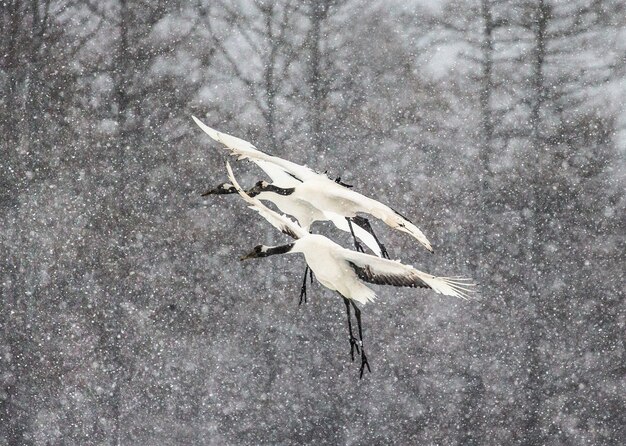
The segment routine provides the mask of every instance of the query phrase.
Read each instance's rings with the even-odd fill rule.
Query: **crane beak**
[[[264,248],[262,245],[258,245],[249,253],[245,255],[240,258],[240,261],[243,261],[249,259],[261,257],[265,256]]]
[[[240,261],[249,260],[247,259],[255,258],[257,257],[257,253],[254,251],[252,251],[252,252],[245,255],[241,257],[240,256]]]
[[[202,197],[215,194],[219,193],[217,191],[217,189],[211,189],[201,194]]]

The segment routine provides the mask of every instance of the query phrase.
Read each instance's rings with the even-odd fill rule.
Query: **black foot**
[[[371,369],[368,362],[367,358],[363,349],[361,345],[361,359],[360,378],[362,380],[365,368],[366,366],[367,368],[369,373],[371,373]]]

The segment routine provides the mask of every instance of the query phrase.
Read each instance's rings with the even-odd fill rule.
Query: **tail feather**
[[[349,298],[353,300],[362,304],[365,304],[369,302],[374,302],[376,295],[372,289],[360,282],[355,282],[351,288],[349,294]]]
[[[438,277],[424,274],[420,278],[434,291],[441,294],[468,300],[470,296],[474,291],[471,287],[475,285],[467,279],[457,278],[458,279],[453,279],[442,277]]]

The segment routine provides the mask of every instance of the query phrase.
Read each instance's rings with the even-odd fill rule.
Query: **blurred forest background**
[[[0,11],[0,445],[397,444],[617,445],[626,439],[625,263],[626,235],[626,3],[619,0],[477,0],[427,1],[287,0],[263,1],[1,0]],[[297,303],[304,263],[301,257],[277,257],[241,264],[238,257],[259,243],[281,243],[287,240],[233,196],[201,198],[200,193],[224,181],[224,152],[192,123],[192,113],[217,129],[253,142],[262,150],[327,172],[408,215],[434,243],[435,255],[430,255],[409,237],[372,222],[393,256],[435,275],[466,275],[480,282],[481,299],[465,302],[421,290],[378,287],[379,301],[363,308],[365,340],[373,373],[358,381],[358,363],[350,363],[344,303],[318,283],[300,308]],[[262,172],[244,161],[234,166],[245,185],[263,178]],[[337,240],[351,247],[349,238],[328,229]]]

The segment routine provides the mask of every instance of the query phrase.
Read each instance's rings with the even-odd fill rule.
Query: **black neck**
[[[293,248],[294,244],[295,243],[291,243],[289,244],[272,247],[267,247],[267,249],[259,254],[259,257],[266,257],[268,256],[280,254],[284,254],[288,252]]]
[[[252,196],[256,196],[262,192],[270,192],[285,196],[292,194],[296,188],[282,188],[269,184],[261,188],[254,188],[249,191],[248,195]]]
[[[228,183],[224,183],[222,184],[221,184],[215,188],[208,191],[202,194],[202,196],[206,196],[214,194],[232,194],[237,193],[237,191],[234,186]]]
[[[269,191],[282,195],[287,196],[293,193],[295,189],[296,188],[281,188],[273,185],[269,185],[268,188]]]

